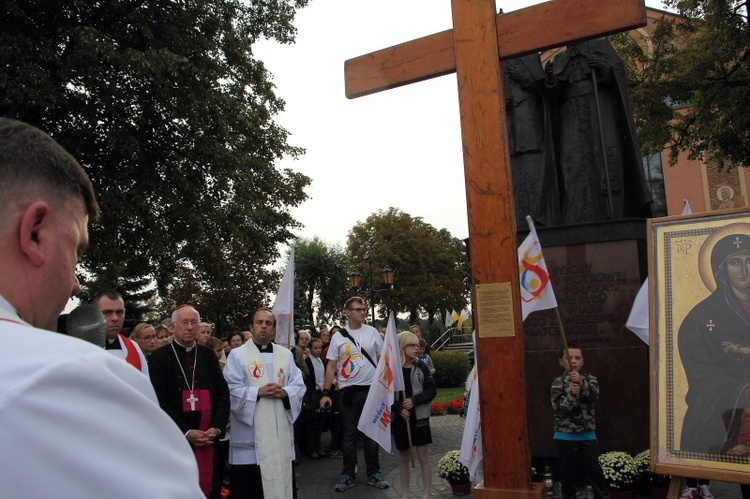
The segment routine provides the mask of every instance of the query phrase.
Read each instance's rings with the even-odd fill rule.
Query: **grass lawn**
[[[465,390],[463,386],[447,388],[438,388],[436,397],[432,402],[439,402],[444,403],[456,400],[457,399],[462,396]]]

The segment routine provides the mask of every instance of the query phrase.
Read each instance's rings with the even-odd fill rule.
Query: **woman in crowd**
[[[172,333],[166,325],[160,324],[155,326],[156,338],[156,347],[157,349],[170,343],[172,338]]]
[[[326,326],[320,331],[319,336],[320,341],[321,339],[322,345],[322,349],[321,354],[323,350],[324,350],[329,346],[330,342],[331,334]]]
[[[305,361],[309,355],[308,346],[311,339],[310,333],[305,330],[297,332],[297,342],[294,349],[292,351],[297,365],[302,371],[304,377],[306,378],[309,374]]]
[[[307,385],[310,374],[306,360],[308,356],[308,345],[312,335],[307,331],[303,330],[295,333],[296,343],[295,347],[292,351],[297,367],[302,371],[303,379]],[[299,418],[294,422],[294,434],[295,442],[298,446],[302,454],[310,456],[311,452],[308,448],[308,442],[305,436],[309,430],[310,423],[313,415],[311,411],[303,411]]]
[[[215,353],[219,362],[220,367],[223,369],[226,364],[226,358],[222,342],[223,341],[213,336],[209,336],[206,340],[205,346],[212,349]]]
[[[130,339],[136,342],[141,349],[147,360],[151,353],[157,349],[156,334],[155,328],[149,324],[141,322],[135,326],[130,336]]]
[[[241,331],[232,331],[227,337],[227,341],[229,345],[230,350],[239,347],[243,345],[243,336]]]

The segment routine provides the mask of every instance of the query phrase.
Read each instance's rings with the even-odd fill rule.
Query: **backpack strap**
[[[339,331],[344,337],[348,339],[358,347],[360,351],[367,359],[371,363],[373,367],[377,368],[376,364],[365,349],[357,343],[351,335],[346,328],[341,328]]]

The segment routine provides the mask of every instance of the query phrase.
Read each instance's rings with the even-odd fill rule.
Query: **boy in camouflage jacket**
[[[553,381],[551,389],[551,400],[554,412],[554,438],[557,446],[560,465],[560,478],[563,499],[571,499],[576,497],[576,483],[581,479],[591,484],[596,499],[609,499],[608,487],[598,460],[596,445],[594,402],[599,398],[599,386],[596,377],[588,373],[579,373],[584,361],[580,348],[571,344],[568,349],[568,359],[563,348],[560,354],[559,363],[565,369],[565,373]]]

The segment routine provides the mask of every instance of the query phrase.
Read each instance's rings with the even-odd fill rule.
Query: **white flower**
[[[628,453],[620,451],[610,451],[599,456],[599,461],[606,479],[611,490],[630,490],[638,474],[638,469],[635,461]]]
[[[469,483],[469,473],[467,468],[459,460],[460,451],[456,450],[452,450],[447,453],[439,460],[437,470],[437,475],[452,484],[463,483]]]
[[[636,455],[633,459],[639,473],[640,474],[648,473],[650,470],[650,452],[648,449]]]
[[[639,485],[644,488],[649,486],[664,487],[669,485],[670,480],[670,476],[651,472],[650,469],[650,450],[646,450],[634,456],[634,459],[639,475],[638,474]]]

